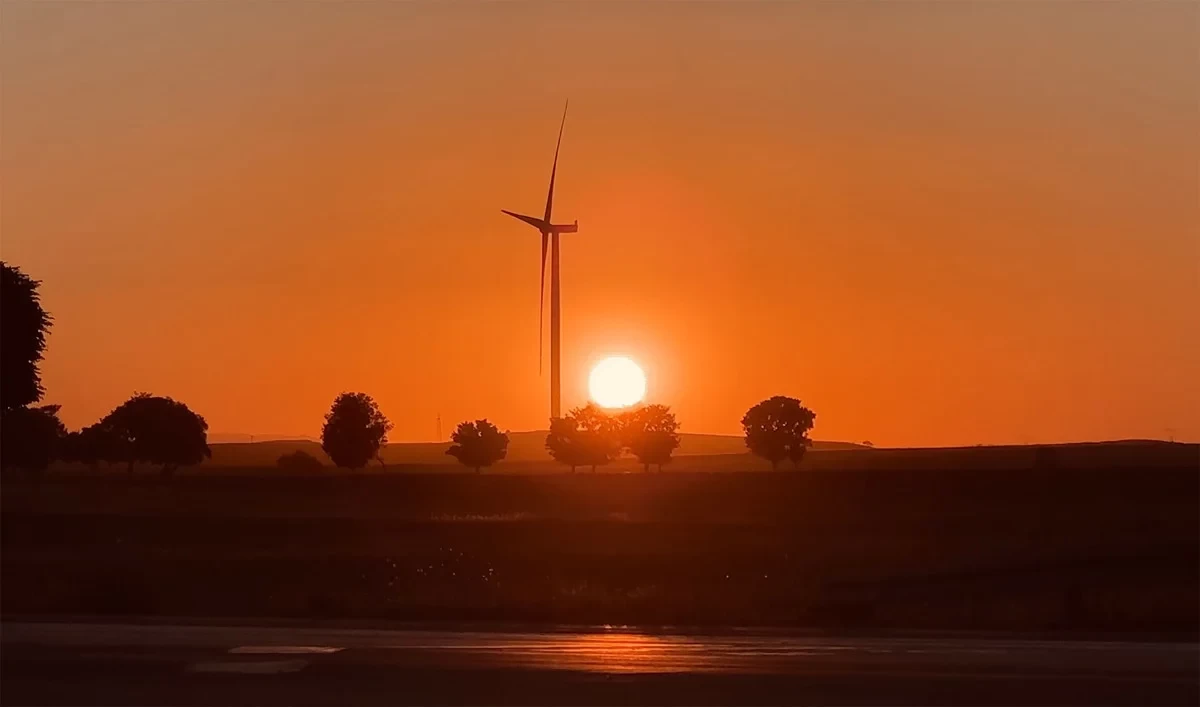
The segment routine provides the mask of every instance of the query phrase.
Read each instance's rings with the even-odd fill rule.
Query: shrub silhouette
[[[373,399],[365,393],[341,393],[334,401],[330,411],[326,415],[321,437],[322,448],[337,466],[352,469],[361,469],[374,458],[383,463],[378,453],[387,440],[387,433],[393,426],[382,413]]]
[[[800,400],[784,396],[775,396],[750,408],[742,419],[746,444],[752,453],[771,462],[773,470],[783,459],[789,459],[798,467],[807,447],[812,444],[806,434],[813,428],[816,414],[802,405]]]
[[[304,473],[319,471],[324,468],[324,465],[319,459],[308,453],[302,450],[296,450],[290,453],[286,453],[279,456],[276,463],[278,468],[283,471]]]
[[[98,423],[99,431],[92,433],[99,450],[97,458],[121,459],[127,463],[130,471],[137,462],[160,465],[163,475],[171,475],[179,466],[196,464],[212,456],[207,443],[207,424],[203,417],[193,412],[184,404],[167,397],[153,396],[146,393],[137,393],[110,413]]]
[[[505,458],[509,441],[508,435],[486,419],[481,419],[474,422],[461,422],[451,437],[452,445],[445,454],[455,457],[464,466],[474,468],[476,474],[483,468]]]
[[[67,437],[67,430],[58,417],[59,405],[49,405],[38,407],[20,407],[3,412],[0,424],[0,447],[4,467],[36,472],[44,471],[53,460],[60,457]]]
[[[643,465],[646,472],[652,464],[658,465],[660,472],[663,463],[669,463],[672,452],[679,446],[678,423],[668,406],[657,404],[651,404],[623,413],[619,417],[621,442]]]
[[[46,337],[53,320],[41,306],[38,290],[40,282],[29,277],[18,268],[0,261],[0,375],[0,411],[14,410],[40,401],[43,395],[39,365],[45,351]],[[20,419],[13,424],[24,424]],[[33,418],[24,418],[25,423]]]

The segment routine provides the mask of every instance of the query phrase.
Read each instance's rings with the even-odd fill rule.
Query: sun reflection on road
[[[720,663],[704,644],[687,637],[675,636],[667,637],[633,633],[598,633],[578,635],[565,635],[560,638],[539,641],[534,644],[511,645],[511,656],[524,667],[539,669],[569,670],[607,673],[672,672],[708,672],[720,668]]]

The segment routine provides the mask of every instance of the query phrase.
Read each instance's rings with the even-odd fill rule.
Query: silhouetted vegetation
[[[662,465],[670,462],[671,456],[680,443],[678,432],[679,425],[674,415],[666,405],[651,404],[639,407],[621,414],[617,417],[622,443],[643,465],[644,470],[648,472],[651,465],[657,465],[661,472]]]
[[[387,433],[393,426],[382,413],[373,399],[365,393],[341,393],[335,400],[325,420],[321,435],[322,448],[337,466],[352,469],[361,469],[374,459],[383,463],[379,456],[380,448],[387,443]]]
[[[580,435],[577,421],[570,416],[562,418],[550,418],[550,428],[546,437],[545,446],[553,459],[570,467],[572,473],[576,472],[576,467],[587,464],[587,453],[584,445],[584,441]]]
[[[302,473],[310,473],[315,471],[319,471],[324,468],[323,463],[315,457],[302,450],[295,450],[293,452],[281,455],[277,458],[277,467],[282,471]]]
[[[97,423],[68,434],[64,447],[62,459],[82,463],[94,468],[101,463],[112,464],[124,462],[128,463],[128,455],[123,453],[121,442],[112,431],[101,424]]]
[[[615,417],[592,402],[586,405],[572,410],[567,415],[575,419],[584,450],[586,462],[594,473],[597,466],[608,464],[620,455],[622,450],[619,423]]]
[[[757,404],[748,410],[742,420],[747,447],[756,455],[769,461],[774,470],[780,461],[790,459],[797,468],[811,442],[807,435],[814,425],[816,414],[802,405],[800,400],[784,396],[775,396]]]
[[[43,393],[39,365],[45,351],[46,337],[53,319],[42,308],[38,291],[40,282],[31,278],[16,267],[0,261],[0,366],[0,411],[6,412],[41,401]]]
[[[79,446],[76,455],[79,460],[91,464],[101,461],[124,461],[130,471],[136,463],[159,465],[164,475],[170,475],[180,466],[197,464],[212,455],[206,441],[208,426],[204,418],[193,412],[184,404],[170,398],[138,393],[112,411],[93,427],[81,432],[77,439]]]
[[[481,419],[474,422],[461,422],[451,436],[452,446],[445,452],[465,466],[473,468],[477,474],[481,469],[505,458],[509,442],[509,436],[486,419]]]
[[[38,290],[40,282],[31,278],[16,267],[0,261],[0,450],[0,463],[3,467],[36,471],[45,470],[58,455],[67,432],[58,417],[59,405],[29,407],[43,398],[39,364],[45,352],[46,336],[53,320],[41,306]]]
[[[551,418],[550,429],[546,439],[546,448],[554,459],[571,467],[573,473],[578,466],[590,466],[594,473],[597,466],[607,464],[619,456],[622,450],[620,424],[617,419],[593,403],[570,410],[565,418]]]
[[[0,428],[0,448],[4,467],[34,472],[44,471],[61,454],[67,435],[67,430],[58,417],[59,405],[48,405],[39,407],[18,407],[4,412]]]

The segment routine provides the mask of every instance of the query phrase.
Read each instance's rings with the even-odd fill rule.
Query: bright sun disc
[[[626,357],[609,357],[599,362],[590,372],[588,384],[590,397],[602,407],[611,408],[625,407],[636,404],[644,397],[646,389],[646,378],[641,368],[633,361]]]

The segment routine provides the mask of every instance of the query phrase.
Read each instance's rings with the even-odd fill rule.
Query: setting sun
[[[641,368],[633,361],[626,357],[609,357],[599,362],[591,371],[588,384],[590,397],[602,407],[613,408],[626,407],[641,401],[646,392],[646,377]]]

